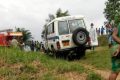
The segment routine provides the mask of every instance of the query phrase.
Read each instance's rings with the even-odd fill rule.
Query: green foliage
[[[60,9],[62,8],[59,8],[56,12],[55,16],[54,14],[49,14],[48,16],[50,17],[45,21],[49,22],[56,18],[65,16],[69,16],[69,14],[68,10],[64,12]]]
[[[48,72],[44,74],[40,79],[43,80],[68,80],[66,78],[61,76],[56,76],[52,74],[54,73]]]
[[[106,70],[110,70],[111,68],[111,55],[110,51],[108,47],[104,46],[104,47],[95,48],[95,50],[93,51],[87,51],[87,53],[85,57],[84,59],[83,57],[80,61],[79,59],[79,63],[81,63],[91,65],[95,67],[96,68]]]
[[[85,72],[85,71],[84,67],[83,67],[76,63],[71,64],[69,63],[64,63],[62,64],[58,64],[58,66],[56,68],[57,72],[62,74],[66,72],[70,72],[75,71],[79,73]]]
[[[25,29],[26,28],[16,28],[16,32],[22,32],[23,34],[23,42],[25,42],[31,39],[32,37],[33,39],[31,32],[30,31]]]
[[[5,62],[9,64],[13,64],[22,62],[23,63],[27,63],[31,62],[35,60],[38,60],[39,57],[37,56],[40,54],[36,54],[35,56],[35,52],[24,52],[19,49],[9,48],[0,48],[0,52],[1,58],[2,59],[4,60],[5,58]],[[4,54],[3,55],[3,53],[4,53]]]
[[[93,73],[89,73],[86,80],[104,80],[100,75]]]
[[[108,46],[108,40],[106,35],[102,35],[104,36],[99,36],[98,39],[99,46]]]
[[[20,68],[21,71],[27,73],[37,73],[38,69],[36,68],[32,65],[29,65],[27,64]]]
[[[36,79],[32,79],[30,75],[26,74],[22,74],[16,77],[15,78],[14,80],[34,80]],[[12,78],[10,79],[12,80]]]
[[[1,67],[3,68],[0,68],[0,76],[10,76],[14,75],[13,71],[9,68],[5,67]]]
[[[75,63],[71,63],[67,61],[63,60],[55,59],[54,58],[52,59],[51,57],[47,56],[43,56],[40,60],[43,64],[43,65],[49,69],[50,71],[54,69],[55,70],[59,73],[63,73],[67,72],[76,71],[80,73],[84,72],[85,71],[84,67],[79,64]],[[51,66],[51,64],[52,64],[52,65]]]
[[[56,13],[56,17],[58,17],[69,16],[69,12],[68,11],[62,12],[63,11],[59,8]]]
[[[104,13],[107,20],[108,18],[108,21],[115,20],[115,21],[116,24],[117,26],[120,21],[120,19],[118,19],[120,16],[120,0],[108,0],[108,2],[107,0],[105,4],[106,6],[105,10],[104,8]]]
[[[89,75],[88,78],[88,80],[94,80],[93,78],[97,78],[95,80],[100,80],[97,75],[89,72],[92,72],[88,69],[80,65],[82,64],[86,64],[91,65],[97,68],[104,69],[110,69],[110,58],[109,49],[106,47],[100,47],[96,49],[94,50],[96,51],[87,51],[85,58],[83,58],[78,61],[69,62],[69,61],[58,59],[54,59],[56,58],[51,57],[39,52],[24,52],[17,49],[9,48],[4,48],[0,47],[0,61],[4,60],[4,65],[1,61],[0,63],[4,66],[0,67],[0,76],[3,77],[7,78],[9,80],[67,80],[64,75],[65,74],[71,72],[76,72],[80,74],[83,73],[85,73]],[[17,67],[12,65],[17,64],[19,63],[22,65],[16,65],[19,67],[15,68]],[[62,78],[61,78],[60,74],[63,74]],[[36,61],[38,62],[33,64],[34,61]],[[35,65],[37,64],[38,66]]]
[[[51,71],[49,75],[49,73],[42,76],[40,76],[44,79],[42,80],[67,80],[63,77],[64,78],[61,78],[57,75],[53,73],[55,70],[57,74],[59,74],[63,73],[63,74],[67,72],[75,71],[79,73],[83,73],[85,70],[85,68],[79,64],[75,63],[72,63],[65,60],[62,60],[56,59],[52,57],[52,58],[49,56],[43,54],[39,54],[39,52],[25,52],[18,50],[20,49],[8,48],[4,48],[0,47],[0,60],[4,60],[5,62],[4,66],[5,64],[10,65],[11,65],[11,66],[15,64],[19,63],[23,66],[21,66],[18,68],[13,69],[11,68],[6,67],[4,70],[4,68],[0,68],[0,75],[6,77],[10,80],[31,80],[31,78],[36,78],[34,77],[31,77],[33,73],[34,75],[39,73],[39,69],[41,70],[45,68],[49,71],[44,72],[47,73],[45,72]],[[31,64],[34,61],[36,61],[40,62],[39,67],[37,67]],[[39,79],[38,80],[42,78],[38,77],[36,77],[38,79],[34,79],[36,80]],[[44,74],[43,72],[42,74]],[[12,74],[12,78],[11,76]]]
[[[55,76],[51,73],[47,73],[42,76],[42,80],[56,80]]]

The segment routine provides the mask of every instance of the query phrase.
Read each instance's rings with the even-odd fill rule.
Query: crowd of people
[[[42,50],[43,46],[42,42],[36,41],[32,41],[34,40],[30,41],[29,41],[24,44],[23,49],[23,50],[28,51],[38,51]]]
[[[37,41],[33,41],[33,40],[25,42],[19,41],[15,38],[14,38],[10,41],[10,45],[13,47],[19,47],[21,50],[26,51],[38,51],[42,50],[43,46],[42,42]]]
[[[96,28],[96,31],[98,36],[106,34],[105,33],[105,28],[103,26],[99,28]]]

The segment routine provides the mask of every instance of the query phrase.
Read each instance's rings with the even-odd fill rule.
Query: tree
[[[56,13],[54,16],[54,14],[50,14],[48,15],[49,17],[50,18],[46,19],[46,22],[49,22],[56,18],[65,16],[69,16],[69,13],[67,9],[64,13],[61,9],[62,8],[59,8]]]
[[[31,32],[30,31],[25,29],[26,28],[16,28],[16,32],[22,32],[23,34],[23,42],[25,42],[33,38]]]
[[[56,13],[56,17],[58,17],[69,16],[69,14],[68,10],[64,12],[61,12],[63,11],[59,8]]]
[[[105,4],[106,6],[105,10],[104,8],[104,13],[107,20],[110,22],[113,20],[114,20],[116,25],[118,25],[118,24],[120,21],[119,17],[120,19],[120,0],[108,0],[108,2],[107,0]]]

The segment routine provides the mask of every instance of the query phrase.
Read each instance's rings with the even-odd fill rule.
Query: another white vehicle
[[[81,57],[85,55],[86,48],[87,49],[91,49],[91,43],[89,35],[89,32],[87,31],[83,16],[65,16],[67,17],[63,17],[57,18],[53,20],[49,23],[47,24],[44,35],[45,45],[44,43],[45,49],[45,50],[48,54],[49,52],[53,53],[56,56],[61,55],[61,54],[67,57],[69,55],[73,54],[80,58]]]

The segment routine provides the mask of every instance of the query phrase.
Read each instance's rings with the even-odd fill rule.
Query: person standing
[[[101,35],[105,34],[104,33],[104,29],[102,25],[101,30]]]
[[[33,40],[32,40],[30,45],[31,51],[35,51],[34,50],[35,45]]]
[[[11,42],[11,46],[15,48],[17,48],[19,44],[19,43],[16,38],[17,37],[13,37],[12,41]]]
[[[100,32],[98,28],[96,28],[96,31],[98,37],[100,34]]]
[[[36,51],[40,51],[40,44],[37,40],[36,45]]]
[[[94,24],[92,23],[91,22],[90,34],[91,42],[92,48],[94,51],[94,47],[95,47],[93,43],[96,41],[96,35],[97,35],[95,27],[94,29]]]
[[[99,37],[100,35],[100,29],[99,27],[98,31]]]
[[[118,27],[114,27],[113,30],[112,37],[114,40],[112,44],[111,51],[111,55],[112,53],[111,57],[112,67],[112,71],[109,77],[109,80],[116,80],[117,77],[120,71],[120,23]]]
[[[108,39],[109,49],[112,45],[113,40],[112,36],[113,30],[113,26],[109,23],[108,23],[105,25],[106,29],[106,34]]]

